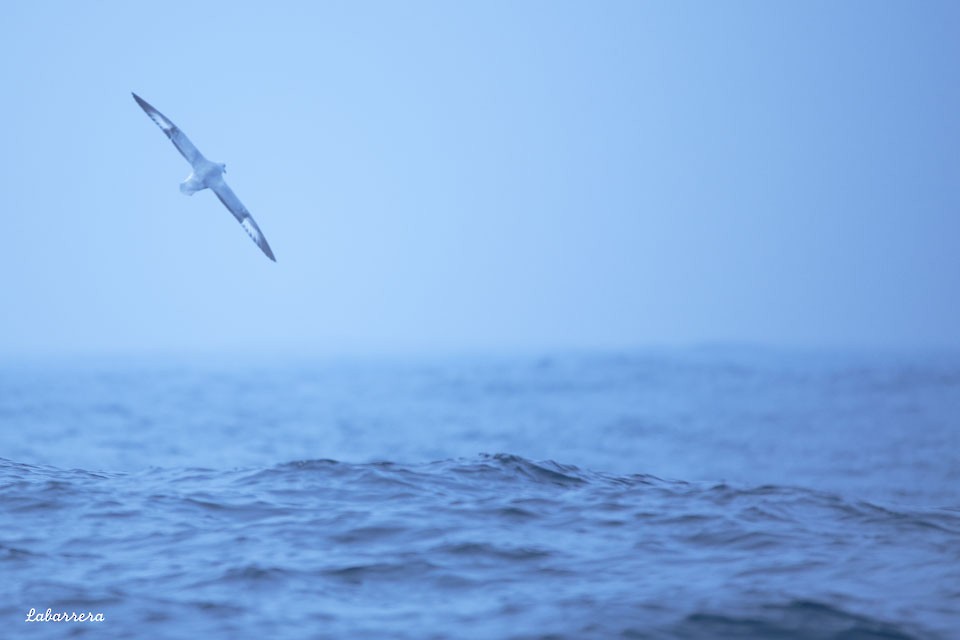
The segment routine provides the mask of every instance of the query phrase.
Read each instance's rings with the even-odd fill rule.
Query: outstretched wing
[[[266,256],[275,262],[276,260],[272,251],[263,234],[249,212],[226,183],[220,179],[217,184],[211,187],[219,199],[231,212],[254,242],[259,246]]]
[[[173,143],[180,152],[191,165],[195,165],[198,160],[205,159],[199,151],[181,130],[162,114],[148,103],[142,99],[137,94],[131,93],[139,105],[146,113],[161,129]]]

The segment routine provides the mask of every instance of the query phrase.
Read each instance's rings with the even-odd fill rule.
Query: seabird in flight
[[[193,168],[193,172],[180,185],[181,192],[187,195],[192,195],[196,192],[208,188],[212,189],[218,198],[230,211],[245,230],[266,256],[275,262],[275,257],[263,234],[251,215],[224,180],[225,164],[211,162],[205,158],[181,130],[162,114],[133,92],[134,99],[146,113],[162,130]]]

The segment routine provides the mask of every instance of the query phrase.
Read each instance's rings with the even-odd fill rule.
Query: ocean
[[[857,638],[960,638],[960,354],[844,352],[705,347],[616,352],[347,359],[208,357],[28,358],[0,363],[0,637],[6,638]],[[103,620],[55,620],[63,614],[94,615]]]

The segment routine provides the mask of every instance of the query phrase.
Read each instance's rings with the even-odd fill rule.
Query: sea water
[[[24,359],[0,364],[0,638],[719,638],[960,638],[960,353],[875,354],[706,348],[626,352],[411,359],[206,358]],[[89,615],[103,619],[56,621],[61,614]]]

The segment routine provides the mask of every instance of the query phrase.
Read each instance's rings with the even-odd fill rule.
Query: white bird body
[[[180,185],[181,192],[186,195],[192,195],[198,191],[210,188],[235,217],[251,238],[271,260],[276,261],[273,253],[263,234],[249,212],[222,178],[226,168],[225,164],[212,162],[206,159],[180,129],[156,109],[134,93],[133,97],[150,118],[158,125],[193,168],[192,172]]]
[[[181,192],[187,195],[192,195],[198,191],[208,188],[212,188],[218,181],[223,182],[222,175],[225,171],[225,165],[213,163],[207,160],[201,156],[197,161],[193,163],[194,170],[180,185]]]

